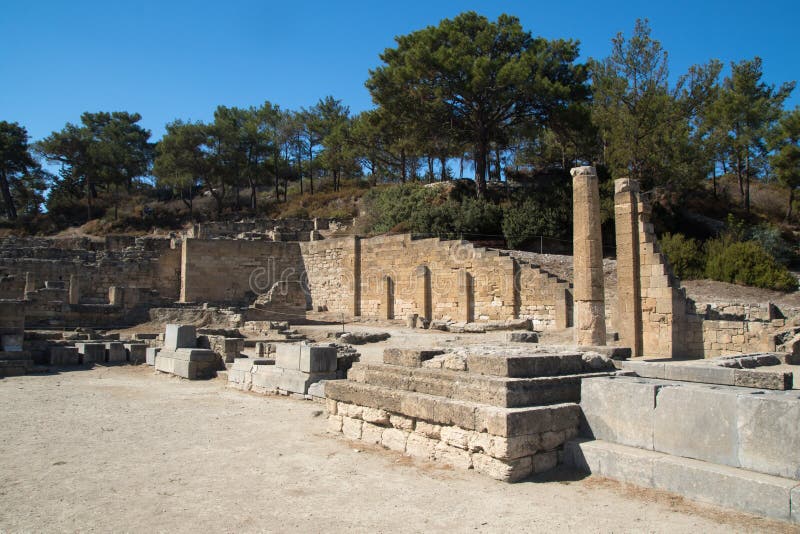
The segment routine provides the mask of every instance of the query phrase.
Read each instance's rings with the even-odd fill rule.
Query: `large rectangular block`
[[[634,372],[638,376],[644,378],[649,378],[664,379],[666,375],[666,364],[662,363],[643,361],[622,361],[620,367],[621,370]]]
[[[656,397],[664,385],[643,379],[632,377],[601,377],[582,380],[581,388],[581,406],[584,417],[581,433],[590,437],[624,445],[653,450],[654,409],[656,405]]]
[[[148,347],[146,350],[146,364],[151,366],[155,366],[156,356],[161,350],[161,348]]]
[[[101,363],[105,362],[106,349],[104,343],[76,343],[76,347],[80,355],[80,363],[85,364]]]
[[[325,346],[318,346],[302,344],[282,344],[277,346],[275,363],[276,367],[308,373],[328,373],[335,372],[337,367],[337,351],[335,347]]]
[[[308,373],[297,370],[285,369],[274,366],[264,366],[260,365],[255,367],[255,372],[252,373],[252,383],[254,388],[261,388],[265,390],[271,390],[278,389],[294,393],[302,394],[306,394],[310,385],[321,380],[334,380],[336,377],[335,373]]]
[[[791,492],[797,485],[795,481],[712,463],[672,456],[665,456],[654,463],[654,487],[683,495],[689,498],[784,521],[791,521]]]
[[[53,346],[49,348],[48,361],[49,365],[78,365],[80,362],[80,355],[76,347],[62,346]]]
[[[127,343],[123,345],[126,351],[127,361],[133,364],[140,364],[146,362],[146,357],[147,345],[142,343]]]
[[[738,454],[737,406],[737,392],[722,388],[686,384],[662,388],[658,395],[653,421],[653,438],[654,450],[678,456],[682,456],[735,467],[739,467]]]
[[[792,393],[763,393],[741,394],[737,396],[736,401],[738,410],[736,424],[738,431],[738,462],[743,468],[787,478],[800,480],[800,394],[794,390]]]
[[[195,326],[191,325],[168,324],[166,327],[164,346],[164,350],[176,350],[180,348],[195,348],[197,341],[196,330]]]
[[[670,380],[725,385],[734,385],[734,369],[712,365],[672,364],[665,364],[665,379]]]
[[[198,362],[206,362],[216,364],[219,362],[219,356],[213,351],[209,349],[185,348],[172,350],[162,349],[158,356],[163,356],[178,360]]]
[[[213,362],[203,361],[193,361],[177,359],[164,355],[164,350],[156,356],[156,370],[193,380],[207,378],[213,378],[216,373],[216,366]]]
[[[105,361],[111,363],[119,363],[127,361],[127,354],[123,343],[119,342],[106,342],[105,345],[106,352],[105,357]]]

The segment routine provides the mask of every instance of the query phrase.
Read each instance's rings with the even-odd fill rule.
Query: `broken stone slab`
[[[793,372],[758,371],[751,369],[733,369],[734,375],[734,385],[742,387],[776,390],[791,390],[793,387]]]
[[[538,343],[539,339],[539,334],[536,332],[523,331],[521,332],[511,332],[507,333],[505,337],[507,342],[522,343]]]
[[[346,332],[344,333],[336,333],[336,337],[343,343],[354,345],[361,345],[363,344],[380,342],[390,338],[390,334],[383,332],[378,333],[356,332]]]
[[[337,351],[336,347],[320,345],[296,344],[279,344],[276,349],[275,365],[280,368],[299,371],[307,373],[334,373],[337,368]]]
[[[714,363],[719,366],[731,368],[750,369],[763,366],[780,365],[784,360],[784,355],[781,353],[759,353],[755,354],[751,354],[728,356],[719,357],[714,359]]]
[[[387,348],[383,354],[383,362],[386,364],[407,367],[420,367],[424,361],[428,360],[445,352],[441,350],[425,350],[409,349]]]
[[[581,346],[577,347],[577,351],[588,352],[595,352],[603,355],[613,360],[621,361],[624,360],[628,360],[632,355],[632,349],[629,347],[624,347],[604,345],[595,345],[591,346]]]
[[[191,325],[167,324],[164,341],[164,350],[176,350],[182,348],[195,348],[197,343],[197,338],[195,326]]]

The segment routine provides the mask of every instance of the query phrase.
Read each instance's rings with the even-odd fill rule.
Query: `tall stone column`
[[[638,182],[626,178],[615,180],[615,217],[616,239],[617,273],[618,278],[617,293],[618,300],[614,318],[614,323],[622,344],[631,348],[633,356],[641,356],[643,352],[641,292],[639,236]]]
[[[574,288],[574,319],[575,341],[577,345],[606,345],[606,335],[603,266],[599,193],[597,173],[593,167],[585,166],[571,169],[573,180],[573,217],[574,223],[573,236]]]

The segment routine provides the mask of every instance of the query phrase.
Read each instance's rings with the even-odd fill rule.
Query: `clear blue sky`
[[[494,20],[502,12],[518,16],[526,29],[548,38],[573,38],[581,42],[582,59],[605,57],[610,51],[610,38],[620,31],[630,35],[636,18],[649,17],[654,36],[670,54],[670,69],[674,78],[692,65],[715,57],[726,63],[759,55],[764,59],[765,80],[773,84],[800,79],[800,40],[796,37],[800,4],[797,0],[632,2],[502,1],[315,1],[282,2],[241,0],[176,2],[109,0],[99,1],[3,0],[0,9],[0,119],[22,123],[35,141],[79,118],[82,111],[136,111],[143,115],[142,124],[160,138],[165,123],[174,119],[209,120],[216,105],[251,106],[269,100],[291,110],[309,106],[328,93],[342,100],[355,112],[369,108],[372,104],[364,85],[369,70],[379,64],[378,54],[394,44],[393,38],[472,9]],[[800,105],[800,89],[794,91],[788,106]]]

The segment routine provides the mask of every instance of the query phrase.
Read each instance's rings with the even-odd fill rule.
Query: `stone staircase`
[[[380,445],[409,455],[477,471],[492,478],[512,482],[555,467],[562,444],[578,434],[580,382],[583,377],[607,376],[615,372],[610,360],[603,360],[599,370],[596,359],[591,365],[580,352],[538,352],[534,349],[508,349],[492,352],[489,348],[447,353],[437,351],[386,349],[381,364],[354,363],[346,381],[327,382],[325,391],[331,432],[341,432],[347,438]]]
[[[581,407],[584,415],[580,438],[566,442],[564,454],[564,462],[589,473],[647,487],[670,491],[692,499],[785,521],[800,523],[800,394],[797,390],[782,391],[627,376],[593,378],[584,380],[581,387]]]

